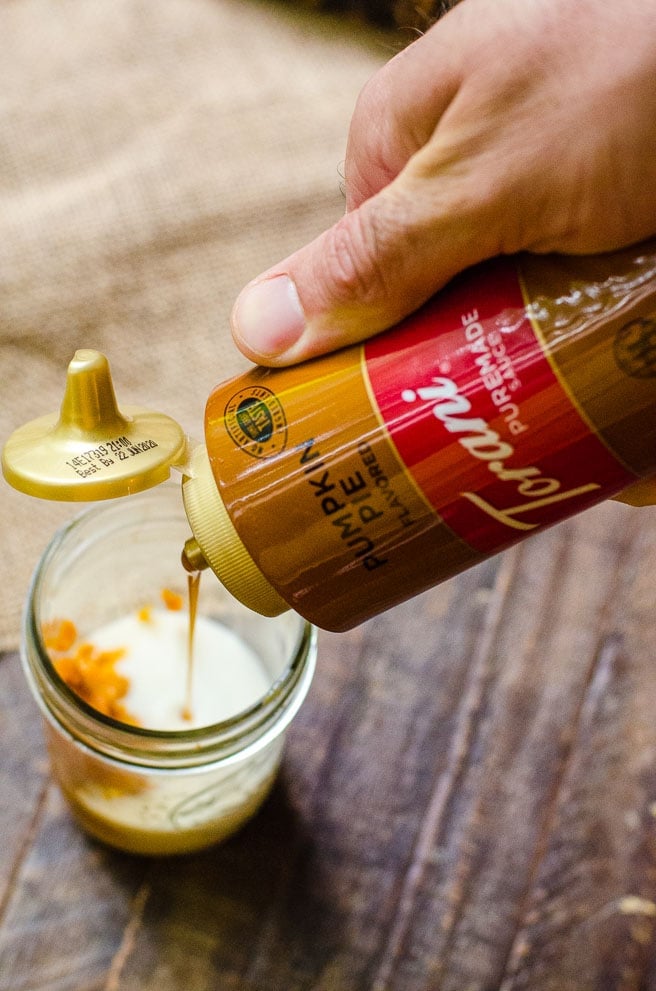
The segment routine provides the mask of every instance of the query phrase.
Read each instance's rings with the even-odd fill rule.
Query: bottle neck
[[[224,587],[240,602],[254,611],[268,617],[278,616],[290,608],[263,575],[239,536],[227,512],[214,477],[207,450],[200,444],[191,454],[189,462],[189,473],[183,478],[183,497],[185,510],[197,546],[202,556]]]

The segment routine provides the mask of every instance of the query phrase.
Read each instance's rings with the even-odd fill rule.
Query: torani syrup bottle
[[[182,556],[190,569],[209,565],[226,587],[247,606],[271,616],[291,607],[320,628],[342,631],[434,585],[543,528],[613,495],[633,482],[656,472],[656,241],[616,253],[583,258],[521,256],[489,262],[463,274],[404,322],[367,342],[286,370],[259,368],[219,386],[208,399],[205,421],[205,444],[193,448],[183,469],[183,498],[192,533]],[[9,441],[4,470],[14,485],[32,492],[15,471]],[[96,465],[95,481],[110,480],[113,467]]]

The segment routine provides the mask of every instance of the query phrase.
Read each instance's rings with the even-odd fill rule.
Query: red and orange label
[[[528,315],[515,264],[501,260],[455,282],[395,330],[364,345],[367,375],[380,415],[405,466],[433,508],[455,532],[477,550],[488,554],[539,528],[581,510],[628,485],[636,477],[613,456],[567,394],[547,356]]]
[[[526,258],[494,261],[463,275],[400,325],[372,340],[293,368],[255,370],[216,389],[207,404],[206,441],[214,478],[235,529],[258,568],[283,599],[312,622],[329,629],[344,629],[453,575],[488,555],[615,493],[656,467],[656,245],[592,259]]]

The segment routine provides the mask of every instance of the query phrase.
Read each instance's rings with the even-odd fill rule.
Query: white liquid
[[[189,622],[186,611],[153,610],[147,622],[134,615],[126,615],[92,632],[88,639],[101,651],[123,648],[126,654],[116,664],[116,671],[129,680],[130,688],[121,701],[127,711],[144,728],[168,731],[207,726],[233,716],[257,702],[268,689],[270,682],[258,656],[232,631],[202,616],[197,616],[194,637],[191,704],[191,719],[184,717],[188,660],[187,653]]]
[[[64,792],[84,828],[104,842],[135,853],[167,854],[191,851],[225,839],[257,811],[275,779],[284,744],[284,733],[275,736],[260,747],[199,768],[164,770],[116,765],[90,753],[80,762],[73,743],[52,730],[50,751]],[[197,616],[194,638],[191,720],[182,716],[187,702],[188,618],[186,611],[152,610],[147,620],[129,614],[91,632],[87,638],[99,651],[126,650],[125,656],[115,663],[115,671],[129,679],[130,689],[120,701],[130,716],[146,729],[189,731],[236,715],[260,700],[272,683],[256,653],[230,630],[202,616]]]

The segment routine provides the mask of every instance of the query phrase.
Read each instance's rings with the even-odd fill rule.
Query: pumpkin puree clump
[[[117,663],[125,656],[126,650],[120,647],[112,650],[100,650],[91,643],[79,639],[76,625],[69,618],[45,623],[42,630],[44,643],[57,673],[72,691],[98,711],[118,721],[133,725],[140,724],[126,709],[122,701],[130,688],[130,680],[116,670]],[[161,599],[168,610],[179,611],[183,605],[183,597],[167,588],[161,591]],[[146,604],[137,613],[139,621],[147,623],[152,622],[152,609]]]
[[[182,609],[184,602],[182,595],[165,587],[161,592],[161,597],[164,604],[168,610],[175,611],[179,611]]]
[[[99,650],[91,643],[79,640],[76,625],[69,620],[58,620],[44,625],[43,631],[44,644],[51,656],[54,668],[65,683],[81,698],[98,711],[119,721],[136,725],[136,721],[127,711],[121,701],[129,690],[129,680],[116,671],[116,664],[125,654],[125,649]]]

